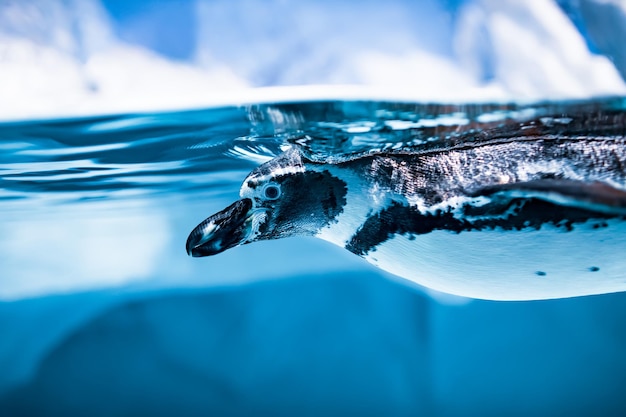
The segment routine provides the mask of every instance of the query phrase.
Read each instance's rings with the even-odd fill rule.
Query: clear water
[[[344,250],[313,239],[293,239],[247,245],[211,258],[193,259],[185,254],[186,235],[198,222],[237,198],[240,182],[253,167],[294,145],[315,160],[334,162],[371,152],[441,147],[478,137],[487,128],[520,135],[538,120],[557,134],[564,128],[580,129],[580,135],[599,129],[609,134],[624,135],[624,125],[600,124],[604,115],[625,113],[626,99],[610,99],[556,103],[448,105],[345,101],[269,104],[164,113],[119,115],[72,119],[3,123],[0,132],[0,300],[0,409],[42,415],[51,410],[67,415],[97,408],[103,416],[132,411],[178,410],[185,404],[191,412],[228,410],[234,404],[243,404],[241,410],[298,410],[304,405],[313,414],[342,410],[408,413],[437,409],[452,416],[465,407],[485,411],[517,406],[521,414],[562,410],[626,410],[624,401],[626,298],[621,294],[551,302],[499,304],[423,294],[421,290],[384,274]],[[570,122],[583,113],[596,122],[575,127]],[[120,398],[115,404],[102,400],[108,397]],[[39,405],[26,401],[34,395]]]

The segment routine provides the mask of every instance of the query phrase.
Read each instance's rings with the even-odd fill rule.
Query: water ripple
[[[224,187],[236,188],[246,172],[292,146],[298,147],[312,160],[335,163],[374,152],[428,151],[505,136],[514,137],[531,134],[580,135],[594,134],[621,137],[626,134],[626,101],[622,97],[587,101],[519,104],[446,104],[332,101],[266,104],[189,111],[52,120],[0,124],[0,199],[7,201],[29,200],[50,201],[62,196],[63,200],[83,201],[100,198],[133,198],[138,195],[161,193],[181,194]]]

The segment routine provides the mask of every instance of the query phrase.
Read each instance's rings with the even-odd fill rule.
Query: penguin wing
[[[482,187],[469,193],[472,197],[479,196],[494,196],[514,198],[532,198],[544,200],[559,205],[577,207],[607,213],[626,214],[626,190],[617,188],[609,184],[598,181],[588,182],[564,179],[542,179],[525,182],[499,184]]]

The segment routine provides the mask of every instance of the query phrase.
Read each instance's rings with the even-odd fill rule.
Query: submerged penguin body
[[[626,290],[626,141],[622,138],[590,138],[518,137],[421,152],[379,153],[332,164],[312,162],[294,148],[254,170],[242,184],[240,201],[204,221],[191,234],[187,243],[187,251],[194,256],[212,255],[239,244],[298,235],[316,236],[343,247],[385,270],[430,288],[448,293],[477,298],[501,300],[544,299],[613,292]]]

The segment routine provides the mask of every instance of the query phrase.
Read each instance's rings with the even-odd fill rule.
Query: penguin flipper
[[[471,192],[471,196],[483,196],[517,198],[534,198],[544,200],[559,205],[575,207],[611,214],[626,215],[626,190],[617,188],[607,183],[598,181],[588,182],[564,179],[541,179],[532,181],[491,185],[480,188]]]

